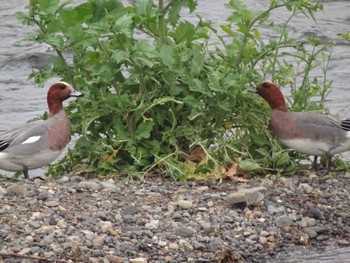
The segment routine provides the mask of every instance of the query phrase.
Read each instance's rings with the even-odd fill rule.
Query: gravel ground
[[[350,174],[335,174],[325,177],[318,177],[314,175],[287,177],[281,178],[274,182],[267,178],[256,177],[244,182],[235,182],[228,180],[221,182],[175,182],[169,179],[150,177],[143,181],[115,182],[111,179],[86,178],[78,176],[65,176],[59,179],[13,181],[4,179],[0,181],[0,262],[129,262],[133,263],[162,262],[292,262],[290,255],[296,251],[306,253],[328,246],[341,247],[350,246],[350,198],[348,194]]]

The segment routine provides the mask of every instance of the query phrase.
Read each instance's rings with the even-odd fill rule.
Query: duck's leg
[[[315,155],[314,158],[312,166],[312,171],[313,169],[316,173],[317,169],[317,158],[319,157]]]
[[[328,154],[325,155],[326,159],[326,169],[322,170],[317,170],[316,173],[317,175],[322,176],[327,175],[329,173],[330,169],[332,156]]]
[[[23,167],[23,173],[25,178],[28,179],[29,179],[28,168],[27,167]]]

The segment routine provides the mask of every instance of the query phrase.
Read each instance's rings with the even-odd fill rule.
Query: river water
[[[25,10],[28,0],[18,0],[6,1],[2,0],[0,7],[0,15],[1,19],[0,26],[0,100],[1,104],[0,111],[0,131],[8,129],[42,114],[47,109],[46,100],[46,92],[50,83],[46,84],[44,88],[38,88],[34,82],[27,79],[33,69],[39,68],[48,63],[49,59],[52,54],[50,49],[46,46],[21,41],[31,29],[20,24],[14,16],[14,12]],[[350,30],[350,0],[323,0],[324,11],[316,13],[317,23],[302,16],[298,16],[290,25],[290,31],[295,38],[301,39],[313,34],[326,41],[335,38],[338,33]],[[349,107],[350,101],[350,43],[342,42],[335,47],[329,66],[327,79],[333,81],[332,88],[327,99],[327,104],[332,114],[344,118],[350,117]],[[296,254],[289,258],[289,261],[281,259],[282,262],[350,262],[350,248],[329,249],[322,252],[306,256]],[[228,0],[199,0],[199,5],[196,12],[200,15],[210,19],[219,25],[229,16],[230,11],[224,7]],[[244,2],[253,9],[258,10],[264,9],[268,4],[268,0],[248,0]],[[289,12],[281,9],[273,12],[272,17],[277,23],[284,21]],[[31,175],[42,175],[46,169],[31,170]],[[274,37],[276,32],[268,31],[263,32],[265,38]]]

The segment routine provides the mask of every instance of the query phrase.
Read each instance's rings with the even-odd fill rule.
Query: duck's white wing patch
[[[32,136],[30,137],[21,143],[22,144],[28,144],[33,143],[37,141],[42,137],[40,136]]]
[[[0,160],[6,159],[8,155],[7,153],[0,152]]]

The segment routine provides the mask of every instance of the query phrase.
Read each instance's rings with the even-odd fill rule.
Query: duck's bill
[[[250,92],[254,92],[254,93],[258,90],[256,89],[257,85],[255,83],[251,82],[246,84],[245,85],[246,90]]]
[[[80,97],[84,96],[84,93],[80,92],[76,90],[73,90],[71,93],[71,97]]]

